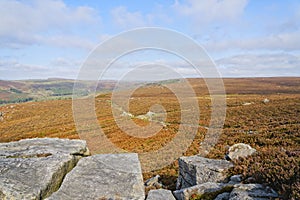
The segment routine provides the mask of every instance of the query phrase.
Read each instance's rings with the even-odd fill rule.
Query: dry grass
[[[245,178],[252,176],[259,182],[267,182],[278,191],[285,198],[299,198],[300,135],[299,117],[300,111],[300,78],[279,78],[277,79],[224,79],[227,92],[227,115],[223,132],[218,143],[208,156],[212,158],[223,158],[226,151],[226,146],[240,142],[247,143],[258,150],[258,154],[248,159],[237,161],[238,165],[230,173],[242,173]],[[169,125],[151,138],[136,138],[125,133],[116,125],[111,109],[110,94],[98,96],[95,100],[97,117],[106,135],[114,144],[127,151],[140,152],[149,152],[159,149],[173,139],[177,132],[180,122],[180,107],[176,96],[167,88],[160,86],[153,85],[136,90],[130,101],[130,112],[135,115],[146,114],[152,104],[159,104],[163,105],[167,113],[166,121]],[[79,138],[75,128],[72,111],[72,100],[52,100],[54,101],[34,102],[1,106],[0,111],[4,113],[4,119],[0,123],[0,142],[6,142],[18,140],[25,138],[42,137]],[[199,126],[208,126],[210,118],[210,99],[203,80],[189,79],[197,94],[197,99],[201,113]],[[163,183],[170,189],[174,189],[178,170],[178,164],[175,160],[173,163],[159,170],[144,174],[144,180],[157,174],[161,175]],[[198,132],[189,148],[184,155],[193,155],[198,153],[199,145],[206,133],[206,128],[200,127]],[[134,118],[134,122],[140,126],[147,126],[150,122]],[[262,103],[265,98],[269,99],[270,103]]]

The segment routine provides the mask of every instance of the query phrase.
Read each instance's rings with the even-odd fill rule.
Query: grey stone
[[[156,175],[156,176],[149,179],[145,181],[145,186],[152,186],[160,182],[159,181],[160,176],[158,175]]]
[[[63,178],[67,172],[71,170],[76,164],[77,160],[74,156],[66,155],[62,155],[58,156],[50,156],[42,158],[29,158],[25,159],[19,158],[8,158],[0,159],[0,193],[2,193],[3,199],[38,199],[43,198],[49,196],[52,192],[56,191],[61,183]]]
[[[234,175],[230,177],[230,179],[229,183],[232,184],[236,184],[241,182],[242,180],[242,175]]]
[[[195,155],[197,156],[183,157],[179,158],[179,175],[177,180],[177,184],[176,186],[177,190],[189,187],[207,182],[221,182],[225,181],[227,177],[225,173],[224,175],[224,170],[228,169],[234,165],[230,162],[225,160],[222,160],[210,159],[202,157]]]
[[[35,138],[33,139],[26,139],[15,142],[5,143],[0,143],[0,157],[17,157],[21,158],[36,157],[42,156],[46,154],[57,154],[80,155],[89,155],[89,150],[88,150],[86,142],[82,140],[71,140],[67,139],[49,138]]]
[[[170,190],[160,189],[156,190],[150,190],[148,194],[148,196],[146,200],[175,200],[175,198]]]
[[[264,187],[263,185],[259,184],[236,184],[238,185],[234,185],[234,188],[230,194],[230,196],[229,200],[238,200],[242,199],[249,200],[260,200],[273,198],[277,198],[279,196],[278,195],[274,190],[269,187]]]
[[[88,151],[84,141],[76,140],[43,139],[42,139],[30,139],[26,140],[22,140],[18,142],[4,143],[0,143],[0,195],[1,199],[41,199],[46,197],[58,189],[66,173],[68,173],[76,164],[80,157]]]
[[[205,199],[213,199],[219,195],[220,194],[231,190],[233,186],[221,183],[207,182],[202,184],[201,184],[179,190],[174,191],[173,193],[177,200],[188,200],[195,195],[195,196],[204,198],[205,196]]]
[[[228,157],[232,160],[234,160],[240,158],[244,158],[253,154],[257,151],[249,145],[247,144],[242,143],[238,143],[231,146],[228,151]]]
[[[242,175],[234,175],[230,177],[230,181],[237,182],[241,182],[242,180]]]
[[[143,200],[145,199],[144,186],[140,163],[137,154],[100,154],[81,159],[73,170],[67,174],[59,190],[48,198],[50,200],[71,200],[94,199],[130,199]]]
[[[160,177],[161,176],[157,175],[156,176],[149,179],[145,181],[145,188],[146,192],[148,189],[148,191],[155,188],[155,189],[159,189],[163,188],[163,184],[159,182]]]
[[[263,104],[264,102],[265,104],[270,102],[270,100],[266,98],[263,100]]]
[[[222,193],[217,196],[214,200],[228,200],[230,195],[230,193],[228,192],[224,192],[226,193]]]

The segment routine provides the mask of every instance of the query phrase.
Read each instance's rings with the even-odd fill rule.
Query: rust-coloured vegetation
[[[224,79],[227,95],[227,114],[223,131],[216,146],[212,150],[207,157],[224,159],[227,146],[241,142],[251,145],[258,153],[246,159],[237,160],[234,168],[229,173],[242,173],[244,178],[253,177],[256,182],[267,183],[279,192],[284,199],[300,199],[300,190],[299,170],[300,162],[300,78],[250,78],[248,79]],[[99,95],[95,100],[97,118],[105,134],[114,144],[123,149],[132,152],[148,152],[159,149],[173,139],[177,132],[180,124],[181,111],[178,100],[174,94],[166,87],[155,84],[142,87],[135,91],[130,100],[129,110],[134,116],[146,114],[153,103],[163,105],[167,113],[166,124],[168,125],[155,135],[149,138],[136,138],[125,133],[116,125],[111,109],[111,97],[110,93]],[[0,121],[0,142],[6,142],[18,140],[25,138],[42,137],[78,138],[73,118],[71,100],[52,100],[48,101],[5,105],[0,107],[1,116]],[[188,79],[196,93],[200,111],[199,129],[192,143],[184,155],[193,155],[198,153],[200,143],[205,136],[210,120],[210,98],[204,81],[199,79]],[[157,174],[161,175],[163,184],[170,189],[175,189],[175,184],[178,173],[178,164],[175,160],[173,163],[159,170],[144,174],[144,178],[147,179]],[[148,120],[136,119],[132,120],[141,127],[149,124]],[[171,83],[180,86],[180,82]],[[270,102],[262,102],[267,98]]]

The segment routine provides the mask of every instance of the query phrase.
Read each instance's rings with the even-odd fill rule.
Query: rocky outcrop
[[[181,189],[208,182],[221,182],[225,181],[227,177],[225,173],[224,175],[224,170],[228,169],[233,166],[233,164],[225,160],[220,160],[210,159],[198,156],[192,156],[190,157],[183,157],[179,158],[179,176],[177,182],[177,186],[176,184],[177,189]]]
[[[260,200],[265,200],[274,198],[278,197],[278,194],[272,189],[268,187],[266,187],[260,184],[236,184],[238,185],[234,185],[234,188],[230,194],[229,199],[230,200],[239,200],[243,199]]]
[[[203,199],[226,200],[239,200],[243,199],[256,200],[261,200],[274,199],[278,197],[278,194],[274,190],[269,187],[266,187],[260,184],[245,184],[237,183],[233,184],[229,182],[230,183],[218,183],[209,182],[201,184],[179,190],[174,191],[173,193],[177,200],[188,200],[192,198],[197,199]],[[235,179],[236,177],[232,178]]]
[[[230,160],[235,160],[239,158],[244,158],[253,154],[257,151],[249,145],[247,144],[241,143],[237,143],[239,144],[235,144],[230,147],[229,147],[228,151],[228,155],[227,155]]]
[[[9,143],[0,143],[0,199],[43,199],[58,189],[66,173],[68,173],[76,164],[81,157],[89,154],[85,141],[78,140],[46,139],[27,139]]]
[[[177,190],[173,192],[163,189],[158,189],[164,186],[159,182],[160,177],[158,175],[148,180],[144,184],[141,170],[141,166],[137,154],[100,154],[91,156],[85,142],[81,140],[55,139],[46,138],[42,139],[33,139],[21,140],[17,142],[5,143],[0,143],[0,199],[21,199],[38,200],[42,199],[55,200],[79,200],[83,199],[112,200],[122,199],[145,200],[145,186],[148,193],[147,200],[175,200],[187,200],[193,198],[223,200],[231,200],[244,199],[259,200],[277,198],[278,194],[273,190],[260,184],[243,184],[242,175],[234,175],[229,178],[224,174],[225,170],[233,166],[231,162],[224,160],[219,160],[204,158],[199,156],[183,157],[179,158],[179,176],[177,182]],[[237,159],[241,156],[247,156],[249,152],[254,152],[249,145],[241,144],[236,144],[229,148],[229,152],[233,159]]]
[[[223,160],[219,160],[209,159],[198,156],[192,156],[190,157],[181,157],[179,160],[179,175],[177,185],[178,189],[175,191],[173,193],[177,200],[202,199],[229,200],[234,200],[247,199],[256,200],[271,199],[279,196],[275,191],[268,187],[258,184],[242,184],[242,175],[235,175],[227,178],[223,171],[233,166],[230,162]]]
[[[177,200],[188,200],[193,197],[194,198],[209,199],[213,199],[218,196],[218,195],[228,191],[231,191],[233,186],[221,183],[207,182],[201,184],[179,190],[174,191],[173,193]]]
[[[150,190],[148,194],[148,196],[146,200],[175,200],[175,199],[171,191],[169,190],[161,189],[157,189],[159,190]]]
[[[143,178],[142,176],[141,169],[137,154],[100,154],[81,159],[73,170],[67,174],[59,190],[49,197],[48,200],[71,200],[94,199],[126,199],[143,200],[145,199]]]
[[[144,185],[140,165],[137,154],[104,154],[85,157],[90,154],[85,141],[80,140],[55,139],[46,138],[42,139],[30,139],[7,143],[0,143],[0,199],[44,199],[48,197],[48,199],[130,199],[145,200]]]

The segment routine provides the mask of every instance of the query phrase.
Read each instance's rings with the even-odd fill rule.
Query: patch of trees
[[[0,104],[16,103],[19,103],[26,102],[34,100],[35,99],[31,97],[28,97],[24,98],[18,98],[10,100],[1,100],[0,98]]]
[[[14,88],[10,88],[10,91],[15,93],[20,94],[23,92],[19,90]]]

